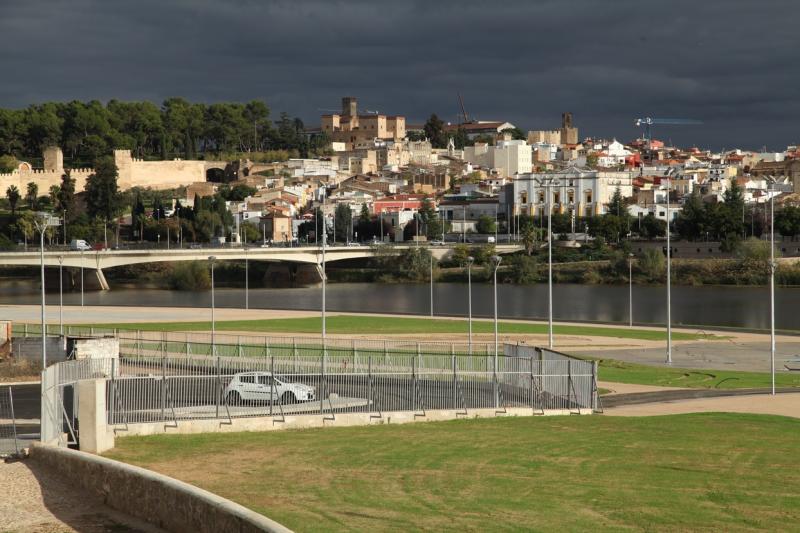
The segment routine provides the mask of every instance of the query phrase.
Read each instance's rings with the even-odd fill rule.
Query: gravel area
[[[40,468],[29,459],[0,464],[0,531],[5,532],[59,533],[64,532],[96,533],[157,532],[161,530],[113,511],[96,498],[91,497],[83,491],[74,489],[62,480],[57,479]]]
[[[770,395],[754,395],[707,398],[629,405],[605,409],[604,415],[617,416],[650,416],[707,412],[727,412],[780,415],[790,417],[800,418],[800,393],[783,393],[774,396]]]

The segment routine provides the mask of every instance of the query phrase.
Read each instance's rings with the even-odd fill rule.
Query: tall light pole
[[[59,314],[60,334],[62,337],[64,332],[63,317],[63,256],[59,254],[58,258],[59,264]]]
[[[472,352],[472,339],[473,335],[472,320],[472,305],[471,282],[471,269],[474,259],[472,256],[467,257],[468,279],[468,350],[470,355]]]
[[[324,210],[327,190],[323,194],[323,208],[322,231],[322,289],[321,312],[321,332],[323,340],[326,339],[326,265],[325,258],[327,235],[326,219],[324,214]]]
[[[633,309],[632,286],[632,263],[634,255],[633,253],[628,253],[629,275],[629,327],[633,327]]]
[[[48,227],[53,226],[57,226],[59,223],[58,219],[42,212],[34,221],[35,228],[40,232],[40,259],[41,281],[41,334],[42,356],[42,367],[46,368],[47,364],[46,351],[46,312],[45,289],[44,250],[44,236]]]
[[[497,287],[497,271],[501,261],[501,257],[496,255],[491,258],[494,265],[493,277],[494,299],[494,348],[495,366],[495,370],[497,369],[498,347],[498,310]]]
[[[669,203],[670,199],[670,178],[667,176],[666,210],[666,216],[667,220],[666,229],[667,257],[667,344],[667,355],[666,364],[672,364],[672,350],[671,327],[671,254],[670,231],[670,207]]]
[[[245,258],[245,309],[249,311],[249,265],[247,253],[247,249],[246,244],[244,248]]]
[[[80,251],[81,261],[81,266],[80,270],[81,276],[81,307],[85,306],[84,305],[84,251],[82,250]]]
[[[775,396],[775,354],[776,350],[775,329],[775,277],[776,265],[774,252],[775,248],[774,237],[774,186],[773,193],[770,197],[770,293],[770,346],[771,368],[771,393]]]
[[[547,199],[546,204],[548,212],[548,225],[547,230],[548,246],[548,345],[551,350],[554,346],[553,323],[553,286],[552,263],[552,246],[553,242],[552,235],[552,216],[553,212],[552,205],[552,187],[560,185],[558,179],[549,179],[543,184],[547,192]]]
[[[433,269],[433,255],[431,251],[430,260],[430,317],[433,318],[434,314],[434,296],[433,292],[434,288]]]
[[[215,351],[215,296],[214,273],[214,265],[216,260],[216,256],[209,256],[208,258],[211,268],[211,332],[212,356]]]

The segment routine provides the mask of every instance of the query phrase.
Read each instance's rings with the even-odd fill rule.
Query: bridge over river
[[[43,255],[44,267],[57,267],[61,264],[68,268],[88,269],[95,275],[100,288],[106,291],[110,288],[102,269],[137,264],[183,261],[206,261],[212,256],[218,261],[261,261],[279,263],[290,263],[311,266],[321,274],[323,255],[322,248],[315,246],[285,247],[221,247],[130,250],[67,251],[61,250],[46,250]],[[325,263],[372,257],[375,253],[371,246],[330,246],[325,249]],[[0,252],[0,266],[39,266],[43,260],[39,250],[25,252]],[[454,246],[425,246],[438,261],[453,253]],[[522,249],[520,245],[500,244],[495,247],[498,254],[508,254]],[[399,253],[404,250],[419,246],[413,245],[379,245],[385,248],[385,253]]]

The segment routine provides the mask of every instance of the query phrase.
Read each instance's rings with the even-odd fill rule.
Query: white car
[[[235,374],[224,391],[229,404],[236,404],[245,401],[280,401],[284,404],[293,403],[300,401],[310,401],[315,399],[315,388],[303,384],[287,382],[282,376],[273,376],[268,372],[245,372]]]
[[[446,243],[444,241],[440,240],[432,240],[434,241],[430,241],[430,245],[433,246],[444,246]]]

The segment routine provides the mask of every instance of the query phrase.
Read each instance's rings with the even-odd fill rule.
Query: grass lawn
[[[468,330],[468,321],[461,319],[434,319],[403,317],[378,317],[346,315],[337,315],[326,318],[327,333],[338,334],[429,334],[434,333],[449,334],[460,333],[466,335]],[[246,331],[268,333],[274,332],[299,333],[319,335],[321,328],[321,319],[317,317],[256,320],[216,321],[216,331]],[[578,325],[556,325],[553,332],[558,335],[573,335],[596,336],[650,340],[666,340],[664,331]],[[94,324],[95,327],[160,331],[177,331],[210,330],[210,322],[171,322],[167,323],[146,323]],[[540,324],[509,322],[499,322],[498,329],[501,334],[547,334],[547,324]],[[718,339],[722,337],[691,333],[673,333],[673,340]],[[473,333],[493,333],[493,321],[477,320],[473,322]]]
[[[642,365],[614,360],[601,360],[599,364],[599,377],[600,381],[673,387],[730,389],[735,388],[758,388],[771,386],[770,373],[700,369],[670,368],[667,367]],[[776,386],[783,387],[800,387],[800,373],[782,372],[776,372]]]
[[[578,417],[506,418],[416,424],[249,433],[123,437],[107,456],[162,472],[231,499],[299,531],[402,531],[426,529],[432,531],[563,531],[632,530],[707,531],[786,530],[800,525],[800,471],[797,467],[797,451],[800,447],[800,420],[781,417],[717,413],[639,418],[591,416]]]

